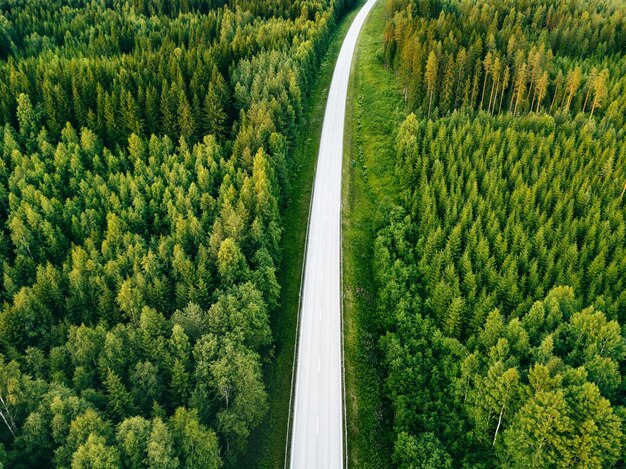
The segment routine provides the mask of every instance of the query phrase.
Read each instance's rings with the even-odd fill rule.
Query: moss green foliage
[[[0,7],[0,255],[2,274],[0,285],[0,461],[11,467],[204,467],[236,466],[248,449],[250,436],[265,418],[270,403],[263,371],[273,358],[272,318],[279,309],[282,221],[295,165],[294,150],[318,67],[337,22],[351,2],[211,1],[207,0],[104,2],[51,0],[43,3],[5,2]]]
[[[395,141],[395,179],[401,197],[396,207],[383,210],[387,220],[375,240],[376,321],[380,321],[385,397],[393,416],[393,463],[401,467],[607,467],[624,462],[624,367],[626,363],[626,340],[622,332],[626,319],[626,201],[623,194],[626,170],[626,145],[623,125],[624,35],[621,25],[626,10],[621,2],[532,1],[387,1],[388,22],[385,33],[385,62],[396,72],[405,102],[413,111],[397,129]]]

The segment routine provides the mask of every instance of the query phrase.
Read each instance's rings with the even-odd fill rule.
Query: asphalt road
[[[311,210],[302,296],[291,446],[291,468],[340,468],[344,465],[343,387],[342,378],[341,267],[341,181],[345,114],[347,93],[353,55],[359,33],[368,13],[377,1],[369,0],[357,15],[346,36],[338,57],[328,97],[323,126]]]

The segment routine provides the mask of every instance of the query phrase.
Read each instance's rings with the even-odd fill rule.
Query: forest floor
[[[406,116],[407,111],[400,94],[395,76],[383,64],[383,33],[386,19],[384,2],[379,2],[372,11],[362,31],[356,51],[348,97],[343,176],[343,274],[344,296],[344,356],[346,371],[346,396],[348,431],[348,455],[350,467],[369,468],[391,467],[390,450],[392,442],[385,439],[390,434],[388,413],[382,400],[382,381],[375,320],[375,288],[372,268],[374,244],[377,231],[383,224],[383,216],[392,207],[398,196],[394,172],[395,164],[394,144],[396,131]]]
[[[241,462],[241,467],[270,468],[283,468],[286,447],[295,341],[298,319],[303,260],[310,204],[326,101],[336,62],[343,40],[354,18],[366,0],[358,0],[351,11],[344,16],[333,33],[328,52],[321,65],[317,82],[309,99],[303,130],[294,151],[295,170],[288,196],[289,204],[283,215],[285,230],[282,237],[282,262],[278,275],[281,291],[281,307],[270,317],[275,346],[275,355],[265,371],[265,381],[268,387],[270,406],[266,420],[251,434],[248,452]]]

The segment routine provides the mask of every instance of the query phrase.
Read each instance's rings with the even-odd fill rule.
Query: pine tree
[[[526,81],[527,75],[527,67],[526,63],[523,63],[517,72],[516,76],[514,92],[515,96],[515,105],[513,110],[513,114],[517,116],[517,111],[518,107],[525,97],[526,89],[527,85]]]
[[[163,81],[161,89],[160,105],[161,121],[161,130],[163,134],[167,135],[171,138],[178,136],[178,126],[177,122],[178,116],[178,110],[175,100],[179,99],[178,92],[175,84],[173,83],[169,87],[165,81]]]
[[[444,67],[442,90],[442,99],[441,97],[442,108],[446,111],[451,111],[453,104],[452,100],[454,89],[454,60],[452,54],[446,54],[445,66]]]
[[[437,85],[438,71],[438,67],[439,65],[437,56],[434,50],[430,52],[426,66],[425,77],[426,84],[426,88],[428,95],[429,104],[428,111],[428,117],[430,117],[431,109],[434,96]]]
[[[537,100],[536,112],[539,112],[541,104],[547,93],[548,81],[548,73],[547,71],[542,74],[537,83],[536,102]]]
[[[478,99],[478,95],[480,91],[480,79],[483,67],[481,62],[477,60],[474,69],[471,92],[469,101],[470,109],[474,109],[476,105]]]
[[[121,102],[121,121],[124,132],[124,136],[127,136],[131,134],[141,135],[143,128],[139,111],[139,109],[135,100],[130,92],[122,88],[120,100]]]
[[[127,415],[133,412],[133,405],[131,397],[121,380],[113,371],[109,370],[105,381],[108,397],[108,410],[112,417],[119,421],[123,420]]]
[[[587,77],[586,83],[587,91],[585,94],[585,97],[583,105],[582,112],[585,114],[588,101],[594,86],[594,82],[598,74],[597,68],[593,67]]]
[[[47,127],[51,135],[56,138],[59,134],[61,129],[61,124],[58,118],[58,112],[55,100],[55,93],[54,88],[50,80],[46,77],[43,82],[42,86],[43,102],[43,107],[46,118]]]
[[[185,141],[191,143],[195,141],[196,124],[190,104],[182,87],[179,92],[178,101],[178,127],[180,131],[180,137],[185,139]]]
[[[159,129],[158,122],[159,124],[159,104],[157,91],[155,87],[150,85],[145,88],[145,104],[143,108],[145,119],[146,134],[149,136],[158,133]]]
[[[203,113],[203,130],[206,135],[214,135],[219,140],[221,139],[225,130],[226,116],[224,112],[219,98],[214,88],[212,83],[210,83],[204,104]]]
[[[562,70],[559,70],[555,79],[555,87],[552,102],[551,100],[550,111],[552,112],[561,86],[563,86],[564,80],[565,79]]]
[[[491,67],[492,83],[488,106],[488,113],[492,113],[492,101],[495,108],[495,104],[497,97],[498,90],[500,82],[501,64],[500,57],[496,56]],[[493,95],[495,90],[495,96]]]
[[[505,66],[504,70],[504,74],[502,80],[502,88],[499,105],[498,112],[501,113],[502,108],[502,104],[505,93],[509,85],[510,75],[510,70],[509,66]]]
[[[19,125],[20,133],[25,139],[33,139],[37,128],[37,117],[29,96],[22,93],[17,97],[17,107],[16,112]]]
[[[483,106],[485,91],[487,80],[491,72],[493,60],[493,56],[490,50],[486,55],[483,61],[484,73],[483,84],[479,109],[482,110]]]
[[[83,104],[83,98],[81,93],[78,88],[77,80],[73,79],[71,87],[72,91],[72,105],[74,109],[75,121],[78,129],[86,125],[87,119],[87,110],[85,104]]]
[[[464,306],[464,302],[462,298],[456,296],[451,303],[445,316],[443,327],[444,332],[451,337],[460,338],[464,321],[463,314]]]
[[[566,78],[566,94],[564,94],[564,99],[567,94],[567,100],[564,111],[569,112],[573,98],[579,87],[581,79],[581,71],[579,67],[576,67],[575,69],[569,72]]]
[[[594,113],[595,109],[600,108],[603,104],[603,102],[606,97],[608,93],[607,86],[607,82],[609,75],[608,69],[604,69],[603,71],[599,73],[597,77],[593,82],[593,87],[594,97],[591,111],[590,115],[590,119],[592,118]]]
[[[121,142],[118,127],[118,113],[114,102],[111,96],[108,92],[105,92],[104,97],[104,124],[106,131],[107,140],[113,147]]]
[[[455,98],[453,105],[457,109],[463,102],[463,98],[465,91],[464,87],[467,82],[467,86],[469,89],[469,83],[467,80],[467,53],[465,48],[461,47],[456,56],[454,76],[456,77]]]

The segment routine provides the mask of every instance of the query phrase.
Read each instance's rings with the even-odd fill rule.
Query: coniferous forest
[[[376,238],[374,260],[377,286],[376,317],[385,378],[383,391],[392,413],[393,462],[400,467],[502,467],[537,468],[570,467],[593,468],[612,467],[626,462],[626,336],[626,41],[626,3],[617,0],[388,0],[382,59],[395,73],[410,114],[396,131],[396,178],[402,197]]]
[[[0,3],[0,301],[0,467],[205,468],[235,465],[248,446],[250,434],[267,413],[268,398],[262,372],[273,353],[269,314],[277,308],[280,291],[276,276],[284,227],[280,216],[287,202],[295,138],[302,129],[304,107],[336,21],[352,0],[159,0],[153,1],[7,0]]]

